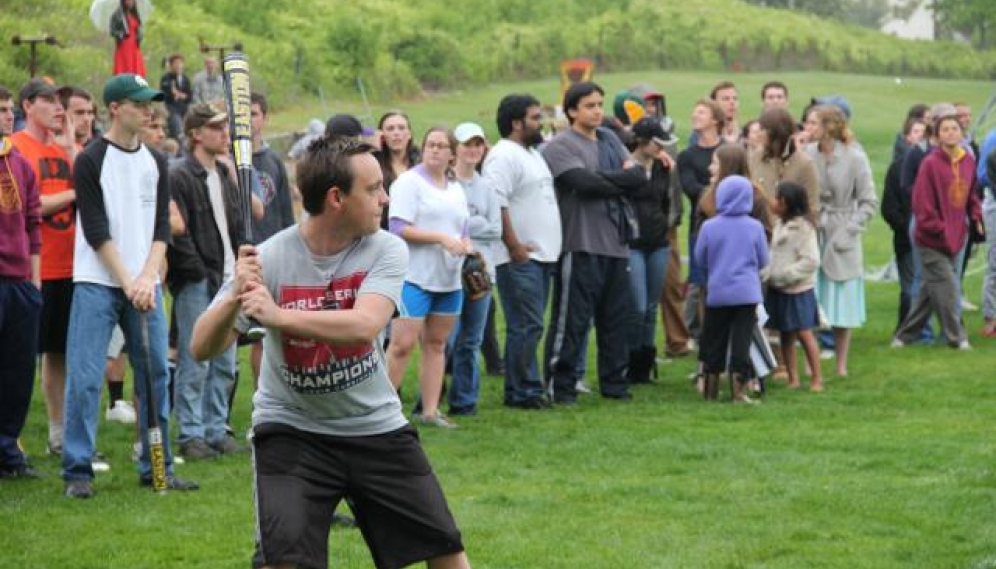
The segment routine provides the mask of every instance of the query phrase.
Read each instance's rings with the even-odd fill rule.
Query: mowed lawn
[[[625,404],[584,396],[576,407],[541,413],[503,409],[501,378],[484,378],[479,416],[461,419],[458,431],[423,430],[423,442],[446,491],[475,568],[868,568],[982,569],[996,567],[996,462],[993,421],[996,386],[992,380],[996,341],[980,337],[981,313],[964,314],[974,349],[966,354],[938,346],[889,349],[890,334],[895,324],[898,284],[867,282],[868,324],[855,332],[849,378],[834,378],[832,362],[824,362],[828,391],[818,395],[774,385],[763,404],[752,407],[702,403],[689,385],[692,357],[662,365],[659,383],[636,388],[634,401]],[[101,421],[98,445],[113,467],[96,478],[97,496],[88,502],[63,498],[58,459],[44,455],[47,426],[40,386],[36,388],[23,443],[46,479],[0,483],[0,562],[9,567],[130,569],[248,567],[253,541],[252,477],[247,454],[177,467],[177,473],[201,482],[200,492],[159,496],[139,487],[130,459],[132,432],[127,426]],[[854,128],[873,161],[876,183],[881,184],[895,134],[910,103],[962,99],[980,111],[994,87],[986,83],[822,74],[736,75],[744,117],[758,113],[760,84],[775,77],[788,83],[795,116],[810,95],[845,94],[854,108]],[[553,79],[450,93],[403,104],[420,134],[429,124],[477,120],[495,136],[493,108],[507,92],[531,92],[552,103],[559,92]],[[714,74],[650,72],[599,76],[612,97],[623,86],[646,80],[664,91],[684,142],[691,108],[722,77]],[[373,566],[357,530],[335,530],[329,542],[332,568]],[[866,268],[883,266],[891,258],[891,234],[881,218],[873,221],[865,238]],[[310,116],[327,112],[318,108],[284,110],[273,117],[273,131],[301,128]],[[979,304],[984,255],[975,255],[965,286],[969,299]],[[234,424],[240,433],[249,425],[250,381],[239,389]],[[407,408],[415,388],[413,363],[405,389]],[[365,112],[354,102],[325,110]],[[243,377],[250,375],[243,355]],[[594,364],[587,377],[595,382]]]

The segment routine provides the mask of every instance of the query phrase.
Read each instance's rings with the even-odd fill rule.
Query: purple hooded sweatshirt
[[[694,254],[696,262],[707,271],[707,306],[713,307],[757,304],[763,301],[760,272],[768,263],[769,259],[766,238],[762,224],[750,216],[753,204],[753,188],[750,181],[740,176],[730,176],[721,181],[716,192],[717,214],[702,225],[695,246]]]

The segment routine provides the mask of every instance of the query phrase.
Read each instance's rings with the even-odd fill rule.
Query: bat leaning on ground
[[[145,363],[145,407],[146,413],[148,449],[152,473],[152,490],[158,493],[165,494],[167,489],[167,479],[162,430],[159,423],[158,408],[156,401],[153,375],[152,371],[149,326],[147,316],[143,311],[140,315],[141,334],[143,354]]]
[[[246,244],[253,244],[253,237],[251,208],[252,200],[252,179],[254,175],[252,163],[251,98],[251,90],[249,78],[248,60],[244,53],[235,52],[225,55],[222,66],[225,96],[230,127],[231,142],[240,195],[240,204]],[[266,330],[255,321],[245,335],[252,340],[257,340],[265,336]]]

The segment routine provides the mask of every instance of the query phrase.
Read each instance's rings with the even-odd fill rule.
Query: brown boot
[[[741,374],[731,373],[730,376],[730,384],[733,403],[743,403],[752,404],[756,402],[747,395],[747,384]]]

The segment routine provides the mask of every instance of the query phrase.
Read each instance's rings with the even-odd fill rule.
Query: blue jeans
[[[209,443],[220,442],[226,435],[225,423],[228,415],[228,395],[234,383],[236,348],[234,344],[219,355],[207,361],[197,362],[190,353],[190,342],[194,325],[197,319],[208,307],[213,297],[209,292],[206,280],[184,284],[174,298],[173,308],[177,320],[178,342],[178,361],[175,379],[174,412],[179,429],[178,442],[183,444],[195,439],[202,439]]]
[[[138,467],[140,476],[144,479],[151,478],[147,434],[147,390],[150,383],[146,370],[151,368],[152,384],[159,424],[162,431],[167,474],[172,476],[172,455],[169,440],[169,420],[167,350],[167,325],[162,303],[161,288],[156,289],[156,309],[146,313],[138,313],[121,289],[92,283],[75,283],[68,333],[63,456],[62,460],[63,478],[68,481],[93,479],[94,475],[90,461],[94,453],[107,348],[114,326],[120,324],[123,330],[134,375],[134,390],[139,403],[138,416],[142,450]],[[149,345],[147,359],[142,327],[147,327]]]
[[[0,467],[11,470],[25,464],[25,457],[17,443],[27,418],[34,383],[39,333],[39,322],[42,304],[41,291],[30,281],[0,277]]]
[[[671,250],[666,246],[650,251],[630,249],[630,283],[633,299],[633,314],[629,337],[630,352],[643,348],[656,346],[655,328],[658,307]]]
[[[452,355],[452,382],[448,393],[449,409],[475,409],[479,397],[480,374],[479,356],[488,314],[492,300],[491,294],[487,293],[484,297],[473,301],[464,296],[461,314],[448,340],[449,348]]]
[[[982,291],[983,318],[988,321],[996,319],[996,201],[993,197],[992,190],[986,189],[983,204],[983,214],[986,233],[987,261]]]
[[[537,360],[537,351],[544,328],[544,322],[551,281],[556,264],[530,260],[522,264],[510,262],[497,267],[497,283],[506,322],[505,379],[504,399],[506,403],[516,403],[543,396],[544,391]]]

